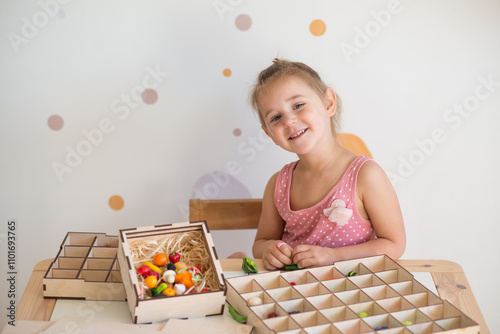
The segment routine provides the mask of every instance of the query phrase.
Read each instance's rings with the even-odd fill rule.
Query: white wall
[[[497,302],[499,298],[499,219],[495,209],[500,201],[499,152],[500,60],[500,3],[494,0],[374,1],[175,1],[111,1],[1,0],[0,7],[0,203],[2,271],[7,273],[7,221],[17,221],[17,298],[21,295],[36,262],[54,256],[67,231],[97,231],[115,234],[122,228],[185,221],[188,200],[195,195],[215,198],[260,197],[269,176],[295,157],[281,151],[264,138],[247,102],[247,93],[257,74],[277,56],[302,61],[317,69],[341,96],[344,104],[343,130],[360,135],[392,179],[400,198],[408,234],[408,245],[404,258],[448,259],[462,264],[492,332],[500,332]],[[225,234],[216,234],[216,245],[221,257],[240,249],[248,251],[254,234],[249,232],[239,236],[247,245],[225,243]],[[315,37],[309,30],[310,23],[318,18],[326,24],[326,33]],[[140,96],[145,88],[153,85],[159,100],[147,105]],[[120,195],[126,203],[122,210],[112,210],[107,202],[112,195]],[[58,115],[65,122],[61,130],[53,130],[48,122],[51,115]],[[66,161],[68,148],[88,154],[79,160]],[[59,180],[53,168],[54,161],[68,167]],[[7,307],[7,281],[2,278],[1,303]],[[86,146],[85,130],[93,134],[95,145]],[[101,126],[108,132],[101,137],[93,130]],[[225,68],[231,69],[231,76],[222,75]],[[245,27],[245,17],[252,19]]]

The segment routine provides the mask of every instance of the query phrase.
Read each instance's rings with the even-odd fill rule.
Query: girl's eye
[[[277,116],[273,116],[270,120],[270,122],[274,122],[279,120],[281,117],[280,115],[275,115]]]
[[[298,103],[292,107],[294,108],[292,109],[296,110],[302,108],[304,105],[304,103]]]

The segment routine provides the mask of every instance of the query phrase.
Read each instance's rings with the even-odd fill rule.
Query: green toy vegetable
[[[242,270],[247,273],[258,273],[258,269],[257,266],[254,261],[247,257],[243,257]]]
[[[290,264],[292,265],[287,265],[285,266],[285,270],[296,270],[301,269],[296,265],[298,264]]]
[[[247,316],[243,316],[238,313],[232,306],[228,304],[228,309],[230,314],[234,320],[240,323],[245,323],[247,319]]]

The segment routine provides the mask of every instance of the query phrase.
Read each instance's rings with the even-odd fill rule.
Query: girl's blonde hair
[[[300,62],[294,62],[275,58],[272,65],[260,72],[256,83],[251,92],[250,97],[252,107],[258,114],[261,124],[266,125],[259,107],[259,103],[262,96],[272,83],[275,83],[291,76],[296,76],[304,80],[317,94],[324,102],[325,98],[325,94],[328,87],[321,79],[317,72],[305,64]],[[340,98],[336,95],[336,113],[331,117],[332,129],[333,135],[337,134],[340,129],[340,125],[341,103]]]

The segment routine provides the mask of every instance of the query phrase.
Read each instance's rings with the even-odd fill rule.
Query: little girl
[[[295,263],[300,268],[332,264],[337,261],[381,254],[386,254],[396,260],[404,253],[406,241],[403,219],[396,194],[388,178],[380,166],[367,157],[359,156],[342,147],[336,140],[340,110],[340,103],[332,89],[324,84],[316,72],[305,64],[276,59],[271,66],[261,72],[251,95],[251,101],[260,118],[263,131],[279,146],[298,155],[299,160],[285,166],[269,180],[264,192],[262,212],[253,248],[254,258],[262,258],[266,268],[272,270]]]

